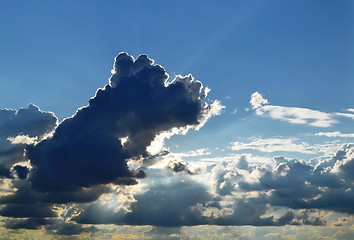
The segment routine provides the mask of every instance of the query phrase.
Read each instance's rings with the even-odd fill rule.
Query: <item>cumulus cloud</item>
[[[282,206],[294,209],[316,209],[333,210],[353,214],[353,208],[350,202],[354,199],[353,190],[353,164],[354,160],[353,155],[354,144],[345,144],[331,158],[321,161],[314,165],[310,162],[306,162],[294,159],[290,160],[283,158],[277,159],[277,163],[274,167],[265,169],[259,172],[261,174],[257,181],[253,183],[242,181],[238,184],[239,189],[246,191],[263,191],[267,193],[267,202],[273,206]]]
[[[87,106],[80,108],[72,117],[65,119],[57,126],[57,119],[52,113],[40,111],[38,107],[32,104],[26,109],[0,111],[0,156],[5,155],[10,159],[7,169],[0,164],[2,177],[12,177],[9,193],[0,197],[0,215],[15,218],[24,218],[24,221],[8,222],[8,226],[15,228],[26,227],[35,228],[48,223],[44,221],[36,221],[32,219],[56,219],[60,217],[61,209],[67,204],[82,204],[97,201],[102,195],[111,192],[114,185],[130,186],[138,183],[137,179],[147,177],[143,169],[130,169],[126,162],[152,158],[153,153],[162,154],[161,149],[164,140],[175,134],[184,134],[191,129],[199,130],[210,117],[220,114],[223,107],[218,100],[208,104],[204,101],[210,89],[203,89],[202,82],[193,79],[192,75],[178,76],[171,80],[163,67],[154,64],[153,60],[142,54],[136,59],[126,53],[120,53],[115,60],[109,84],[98,90]],[[78,225],[56,225],[54,234],[78,234],[87,230]],[[138,204],[132,204],[134,214],[127,213],[125,221],[130,224],[138,224],[138,215],[145,207]],[[185,213],[198,218],[197,212],[188,208],[194,204],[188,202],[185,206]],[[205,153],[194,152],[189,155],[194,156]],[[145,219],[143,224],[155,224]],[[29,165],[22,165],[24,161],[29,161]],[[173,224],[178,224],[175,218]],[[18,162],[22,164],[13,165]]]
[[[295,225],[327,225],[327,220],[322,211],[334,211],[353,215],[354,210],[351,203],[354,199],[353,188],[354,144],[345,144],[331,157],[321,160],[307,162],[295,159],[287,159],[283,157],[274,157],[274,164],[259,165],[250,163],[244,158],[236,159],[232,162],[225,162],[213,166],[210,175],[213,188],[213,193],[220,197],[219,206],[228,211],[220,212],[216,211],[215,216],[212,220],[214,224],[227,225],[282,225],[286,224]],[[283,208],[288,211],[277,214],[275,209]],[[249,216],[246,218],[240,216]]]
[[[219,114],[222,108],[219,102],[215,102],[209,105],[203,102],[206,95],[203,90],[201,82],[194,80],[192,76],[178,76],[168,83],[168,76],[163,67],[154,64],[146,55],[141,55],[136,59],[123,52],[116,57],[113,70],[113,74],[109,81],[109,85],[97,91],[95,96],[90,100],[89,105],[78,110],[74,116],[63,121],[57,128],[52,138],[42,141],[36,145],[27,148],[27,154],[34,167],[31,177],[32,187],[40,191],[74,190],[83,187],[88,187],[98,184],[105,184],[113,182],[120,178],[137,178],[136,174],[128,168],[126,160],[130,158],[137,158],[150,156],[147,148],[163,133],[162,140],[170,135],[187,131],[191,128],[200,128],[210,116]],[[124,138],[124,143],[119,140]]]
[[[291,107],[272,105],[268,104],[268,100],[264,98],[260,93],[254,92],[251,96],[250,102],[257,115],[268,117],[279,120],[286,121],[293,124],[301,124],[308,125],[316,127],[329,127],[333,125],[338,122],[335,118],[334,114],[322,112],[321,111],[304,108],[295,107]]]

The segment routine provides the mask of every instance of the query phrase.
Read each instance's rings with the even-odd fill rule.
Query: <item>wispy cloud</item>
[[[293,124],[302,124],[317,127],[331,127],[339,121],[335,118],[339,116],[354,119],[354,114],[350,113],[342,113],[338,112],[334,113],[329,113],[323,112],[316,110],[304,108],[296,107],[292,107],[273,105],[268,104],[268,100],[263,97],[259,92],[254,92],[251,96],[250,102],[252,107],[257,115],[262,116],[268,117],[279,120],[286,121]],[[354,109],[348,109],[349,112]]]
[[[233,142],[232,145],[231,149],[236,151],[248,149],[251,149],[263,152],[275,152],[279,151],[286,152],[298,152],[306,154],[315,154],[317,153],[309,144],[305,143],[296,143],[294,139],[288,138],[289,139],[281,138],[269,138],[267,139],[254,139],[253,141],[247,142]]]
[[[350,118],[354,120],[354,114],[350,113],[341,113],[339,112],[334,114],[338,116]]]
[[[354,133],[342,133],[338,131],[334,131],[336,132],[319,132],[314,135],[318,136],[335,137],[350,138],[354,138]]]

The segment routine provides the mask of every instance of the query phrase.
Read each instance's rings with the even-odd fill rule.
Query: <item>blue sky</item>
[[[21,223],[9,209],[14,203],[9,200],[2,200],[2,231],[8,234],[15,232],[35,238],[43,235],[51,237],[67,235],[115,238],[120,233],[109,230],[111,225],[95,225],[101,220],[88,218],[98,209],[105,213],[114,206],[116,214],[107,218],[114,227],[133,236],[136,227],[140,229],[140,238],[159,237],[203,239],[203,232],[193,225],[210,226],[213,232],[223,232],[226,239],[254,237],[280,239],[290,236],[300,239],[299,232],[310,235],[314,233],[350,240],[353,233],[352,208],[345,202],[354,200],[352,195],[353,175],[344,169],[352,169],[354,106],[353,96],[354,30],[354,6],[352,1],[273,1],[226,1],[222,3],[205,1],[0,1],[0,139],[1,165],[4,169],[2,190],[20,197],[14,186],[21,183],[33,195],[37,205],[50,210],[54,207],[61,209],[59,217],[42,216],[42,223],[36,218],[36,230],[16,231],[32,225],[34,213],[23,214]],[[126,89],[137,89],[131,95],[128,91],[102,90],[120,100],[120,105],[102,105],[96,89],[122,82],[119,73],[111,72],[115,57],[121,52],[126,52],[137,61],[140,54],[146,54],[168,74],[171,89],[179,82],[190,91],[167,97],[145,108],[132,104],[142,98],[137,92],[151,88],[142,81]],[[170,229],[160,224],[161,219],[136,220],[149,206],[155,189],[160,189],[167,199],[175,194],[169,187],[181,191],[182,203],[176,207],[175,215],[181,214],[195,220],[185,221],[172,219]],[[62,182],[76,182],[71,189],[62,188],[71,193],[80,193],[84,187],[98,198],[80,204],[75,197],[62,204],[58,199],[44,206],[42,193],[53,194],[53,188],[38,184],[41,179],[61,188],[45,171],[68,177]],[[84,146],[106,149],[108,155],[116,153],[122,160],[121,165],[110,165],[110,160],[99,162]],[[98,124],[109,123],[107,116],[116,117],[122,127],[112,131],[122,146],[112,152],[106,127]],[[80,173],[72,175],[70,169],[84,165],[82,175],[93,173],[88,169],[94,165],[104,173],[82,183]],[[307,203],[284,204],[290,200],[275,194],[286,190],[290,196],[296,191],[304,193]],[[195,100],[197,82],[181,77],[189,74],[211,90],[208,96]],[[107,177],[99,180],[113,166],[126,170],[123,181]],[[242,221],[238,211],[242,206],[247,209],[257,208],[254,218]],[[135,105],[136,128],[121,119]],[[145,150],[158,134],[160,145],[155,152]],[[342,204],[330,205],[331,197],[338,195],[345,199]],[[69,159],[67,164],[54,169],[56,158]],[[295,189],[295,175],[302,179],[303,188]],[[103,114],[103,106],[109,106],[117,110]],[[188,210],[198,207],[200,220]],[[191,189],[201,194],[188,201]],[[88,105],[91,97],[90,106],[75,115],[77,109]],[[74,141],[62,145],[62,136]],[[117,62],[117,69],[126,69],[127,65]],[[164,203],[159,201],[162,207],[155,214],[162,215]],[[132,170],[145,172],[145,179]],[[280,224],[280,220],[291,215],[291,219]],[[285,181],[288,185],[280,187],[276,183]],[[128,215],[126,209],[135,210],[134,215]],[[273,216],[273,221],[265,222],[266,216]],[[320,232],[315,225],[326,225]],[[93,159],[88,163],[77,157]],[[61,145],[60,151],[49,147]],[[147,69],[151,69],[151,63],[144,63]],[[101,136],[101,144],[94,143]],[[49,161],[47,166],[42,165],[42,161]],[[25,204],[21,213],[28,211]],[[223,227],[245,225],[249,227]],[[259,225],[268,226],[261,231]],[[154,76],[141,74],[148,79]],[[63,150],[69,154],[61,156]]]

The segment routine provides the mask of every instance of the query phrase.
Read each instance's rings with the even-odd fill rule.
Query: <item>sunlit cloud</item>
[[[294,124],[302,124],[311,126],[316,127],[329,127],[339,122],[335,119],[335,115],[340,115],[340,113],[335,114],[322,112],[321,111],[304,108],[295,107],[291,107],[272,105],[268,104],[268,100],[264,98],[260,93],[254,92],[251,96],[250,102],[252,107],[257,115],[262,116],[269,117],[273,119],[284,121]]]

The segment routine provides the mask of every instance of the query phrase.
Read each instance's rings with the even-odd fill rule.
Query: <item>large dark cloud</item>
[[[57,128],[52,138],[45,140],[34,146],[27,148],[28,155],[34,167],[31,176],[32,187],[40,191],[49,191],[76,190],[82,187],[88,187],[98,184],[104,184],[114,182],[121,178],[137,178],[136,173],[128,169],[126,159],[148,156],[147,148],[158,134],[175,129],[180,129],[203,124],[212,108],[202,102],[205,95],[202,91],[202,84],[198,81],[194,81],[191,76],[183,77],[178,76],[170,82],[167,82],[168,76],[163,68],[158,65],[154,65],[152,60],[145,55],[141,55],[135,60],[126,53],[121,53],[116,57],[112,76],[110,80],[110,84],[97,91],[95,96],[90,100],[89,105],[78,110],[74,116],[63,121]],[[118,140],[125,137],[125,142]]]
[[[143,198],[138,204],[132,204],[133,214],[121,211],[122,215],[100,209],[106,218],[92,218],[91,213],[99,213],[95,207],[100,196],[111,191],[113,185],[133,185],[138,183],[137,179],[147,177],[142,169],[128,169],[127,159],[153,159],[164,153],[154,153],[147,149],[155,140],[161,144],[165,138],[177,133],[185,132],[192,128],[200,129],[209,117],[218,114],[222,107],[217,101],[209,105],[204,102],[206,95],[201,83],[194,80],[192,76],[177,76],[168,83],[168,75],[162,67],[154,64],[145,54],[136,59],[123,52],[116,57],[109,84],[98,90],[87,106],[81,108],[71,117],[66,119],[57,126],[57,120],[54,114],[40,111],[35,105],[30,105],[26,110],[0,110],[0,128],[7,131],[0,131],[0,157],[6,156],[7,167],[0,165],[0,176],[11,177],[12,193],[4,194],[0,199],[0,215],[17,219],[5,222],[7,227],[15,229],[20,228],[37,229],[45,226],[48,231],[56,234],[69,235],[96,230],[72,223],[58,224],[57,220],[62,218],[55,209],[72,204],[79,206],[83,210],[79,216],[67,216],[79,222],[85,223],[92,222],[96,223],[178,225],[183,225],[183,216],[177,216],[168,223],[158,218],[152,224],[146,219],[139,220],[141,212],[146,211],[149,206],[145,207]],[[189,209],[209,195],[205,195],[193,196],[185,203],[174,202],[189,217],[204,219],[198,211]],[[185,197],[200,189],[191,184]],[[154,192],[149,191],[146,196],[153,195],[158,199]],[[166,188],[165,197],[171,197]],[[55,129],[51,136],[47,135]],[[25,160],[30,162],[18,163]]]

